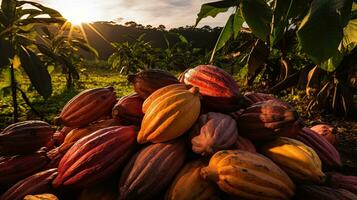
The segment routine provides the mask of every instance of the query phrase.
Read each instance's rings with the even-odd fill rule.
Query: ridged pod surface
[[[346,190],[342,189],[337,189],[323,186],[311,185],[304,185],[299,187],[298,187],[297,191],[296,200],[347,200],[357,200],[357,196],[354,194]]]
[[[306,127],[304,127],[304,128],[300,130],[296,138],[298,140],[302,142],[313,149],[316,152],[320,159],[322,163],[322,167],[328,169],[338,168],[342,166],[342,165],[339,153],[333,145],[326,140],[323,136],[316,133],[310,129]]]
[[[15,123],[5,128],[0,134],[0,154],[12,154],[10,155],[19,154],[26,154],[33,153],[41,147],[46,146],[51,140],[52,136],[55,131],[48,123],[42,121],[34,120],[26,121]]]
[[[337,145],[336,133],[336,129],[333,127],[329,125],[325,124],[317,124],[319,125],[312,126],[310,129],[317,133],[321,135],[329,142],[333,145]]]
[[[325,180],[325,175],[322,171],[321,166],[321,162],[318,156],[314,150],[303,143],[297,140],[284,137],[280,137],[280,138],[265,144],[261,148],[261,152],[272,160],[280,166],[289,176],[295,180],[305,182],[310,182],[321,183]]]
[[[257,152],[255,146],[249,139],[239,136],[238,137],[235,143],[234,148],[240,150],[248,151],[254,153],[256,153]]]
[[[98,130],[112,126],[116,126],[123,125],[122,121],[121,121],[118,119],[107,119],[109,120],[104,120],[93,123],[85,127],[81,128],[77,128],[70,131],[66,136],[63,143],[59,146],[59,152],[66,152],[75,142],[84,137]]]
[[[4,156],[0,156],[0,187],[10,186],[22,179],[34,174],[35,173],[41,171],[45,167],[49,160],[46,156],[46,152],[42,151],[39,151],[34,153],[26,155]]]
[[[137,93],[133,93],[131,94],[123,97],[119,99],[117,103],[114,106],[112,110],[112,114],[113,118],[123,118],[133,123],[140,123],[144,115],[142,111],[142,105],[144,101]]]
[[[326,184],[331,187],[336,188],[342,188],[347,190],[355,194],[357,194],[357,176],[349,176],[345,175],[335,172],[331,172],[327,174],[327,177]]]
[[[31,194],[39,194],[52,191],[51,183],[53,179],[57,176],[57,169],[55,168],[51,169],[37,173],[22,180],[18,182],[2,195],[0,199],[3,200],[22,200],[26,195]]]
[[[240,108],[245,107],[247,103],[243,96],[240,94],[238,85],[231,75],[226,72],[222,69],[218,67],[211,65],[200,65],[188,70],[183,73],[181,77],[182,82],[186,84],[198,87],[203,98],[203,105],[213,111],[227,112],[234,111],[238,110]]]
[[[276,138],[280,136],[295,137],[301,127],[302,129],[302,122],[296,110],[287,104],[278,101],[272,100],[260,102],[254,104],[249,107],[238,117],[237,122],[238,130],[241,135],[249,139],[253,140],[268,140]]]
[[[201,169],[201,177],[208,179],[217,183],[221,190],[238,198],[249,199],[273,200],[284,199],[290,199],[294,194],[295,186],[286,173],[270,160],[262,155],[240,150],[224,150],[216,153],[210,160],[208,166]]]
[[[279,100],[277,99],[273,96],[269,94],[262,93],[256,92],[246,92],[244,95],[244,96],[249,103],[252,104],[264,101],[271,100]]]
[[[179,82],[176,77],[169,72],[167,71],[156,69],[151,69],[147,70],[144,70],[135,74],[136,75],[128,75],[128,81],[132,83],[134,86],[134,90],[144,99],[145,99],[158,89],[159,89],[168,85],[179,83]]]
[[[31,195],[26,195],[24,198],[24,200],[58,200],[58,199],[55,195],[47,193],[43,194]]]
[[[210,112],[200,116],[198,120],[194,126],[191,132],[191,138],[192,150],[196,153],[205,156],[211,155],[220,150],[227,149],[231,147],[234,144],[238,137],[237,125],[234,119],[228,115],[223,114],[219,113]]]
[[[52,184],[56,189],[60,186],[85,187],[102,180],[107,177],[124,164],[124,163],[129,157],[134,149],[135,145],[136,132],[134,126],[114,126],[102,129],[101,129],[77,141],[67,152],[60,161],[58,168],[58,175]]]
[[[106,114],[111,112],[112,107],[115,105],[116,101],[115,93],[113,87],[107,87],[105,88],[98,88],[85,90],[80,93],[71,99],[63,108],[60,114],[56,119],[56,122],[63,125],[74,128],[82,127],[98,119],[102,116]]]
[[[65,152],[61,152],[59,151],[59,147],[52,149],[51,150],[47,152],[47,154],[46,155],[48,159],[49,157],[50,162],[46,165],[46,169],[57,168],[58,168],[59,163],[62,158],[66,152],[65,150]]]
[[[166,194],[166,200],[215,200],[219,199],[220,193],[219,189],[217,187],[214,183],[207,180],[202,179],[200,175],[200,171],[202,167],[205,167],[205,162],[201,160],[195,160],[197,161],[192,161],[186,164],[177,175]]]
[[[58,146],[62,144],[63,143],[66,136],[72,129],[73,131],[73,128],[69,127],[64,127],[60,130],[56,131],[53,135],[52,139],[53,139],[55,145]]]
[[[148,106],[146,110],[143,109],[145,113],[137,139],[138,143],[142,144],[149,142],[155,143],[168,141],[176,138],[180,136],[190,129],[199,116],[200,110],[200,99],[197,87],[193,87],[188,90],[178,86],[183,89],[177,89],[170,92],[169,90],[156,97]]]
[[[170,181],[172,180],[185,162],[186,154],[186,148],[183,141],[176,140],[166,143],[151,144],[145,147],[136,154],[125,167],[120,179],[119,189],[120,191],[120,200],[150,199],[161,192],[165,187],[169,186]]]

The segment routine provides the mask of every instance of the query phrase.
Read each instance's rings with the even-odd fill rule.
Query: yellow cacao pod
[[[137,139],[138,143],[142,144],[148,142],[158,143],[168,141],[176,138],[180,136],[184,133],[194,124],[198,117],[200,112],[200,101],[199,92],[197,87],[193,87],[187,91],[186,87],[178,86],[182,88],[171,91],[169,90],[156,97],[152,103],[145,109],[145,113]],[[172,87],[167,85],[163,90],[167,87]],[[152,95],[156,95],[154,92]]]
[[[262,155],[240,150],[223,150],[214,154],[210,160],[209,165],[201,169],[201,177],[211,180],[217,183],[221,190],[229,194],[243,199],[277,200],[281,200],[290,199],[294,194],[295,186],[287,174],[269,159]]]
[[[306,182],[304,181],[320,183],[325,179],[325,175],[322,171],[321,166],[321,162],[318,156],[314,150],[303,143],[299,141],[285,137],[281,137],[277,139],[266,144],[261,148],[261,152],[265,155],[271,159],[281,167],[289,176],[298,181]]]
[[[200,171],[202,167],[205,167],[205,162],[201,160],[196,160],[198,161],[193,161],[186,164],[176,177],[168,191],[165,200],[215,200],[219,199],[219,190],[214,183],[207,180],[202,179],[200,175]]]

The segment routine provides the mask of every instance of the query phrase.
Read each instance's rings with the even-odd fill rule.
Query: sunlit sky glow
[[[63,16],[73,23],[76,24],[83,22],[104,21],[114,21],[118,23],[122,23],[129,21],[133,21],[145,25],[149,24],[155,26],[162,24],[170,28],[194,24],[201,5],[203,3],[215,1],[216,0],[134,0],[34,0],[52,8],[53,8],[61,12]],[[214,18],[209,17],[201,22],[200,26],[204,25],[217,26],[223,26],[227,18],[228,14],[221,14]]]

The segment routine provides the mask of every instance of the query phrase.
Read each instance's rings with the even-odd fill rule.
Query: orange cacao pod
[[[66,153],[61,160],[58,167],[58,175],[52,184],[56,189],[60,186],[86,187],[109,176],[123,164],[131,154],[135,146],[136,132],[134,126],[113,126],[107,128],[101,129],[77,141]]]
[[[296,197],[297,200],[319,200],[317,199],[326,200],[357,200],[357,196],[354,194],[346,190],[342,189],[337,189],[323,186],[311,185],[304,185],[299,187],[298,186]]]
[[[41,121],[31,120],[33,121],[25,121],[16,123],[9,126],[4,129],[0,134],[0,154],[25,154],[32,153],[39,149],[40,147],[44,146],[50,142],[53,134],[55,131],[48,123]]]
[[[201,178],[200,173],[201,168],[205,166],[205,162],[199,160],[195,160],[197,161],[192,161],[186,164],[177,175],[171,185],[166,195],[166,200],[218,200],[220,195],[219,189],[217,187],[213,182],[208,181]]]
[[[331,187],[336,188],[342,188],[347,190],[355,194],[357,194],[357,176],[348,176],[335,172],[331,172],[327,174],[327,177],[326,184]]]
[[[324,137],[316,133],[310,129],[306,127],[302,128],[304,129],[301,129],[296,137],[296,139],[302,142],[313,149],[316,152],[320,159],[322,163],[322,167],[326,168],[328,169],[341,167],[342,165],[339,153],[332,144],[327,141]]]
[[[238,132],[249,139],[254,140],[267,140],[279,137],[280,136],[295,137],[298,131],[303,124],[297,112],[291,107],[287,104],[283,103],[273,100],[267,100],[269,101],[258,102],[249,107],[239,116],[237,120]]]
[[[56,118],[56,122],[63,125],[74,128],[82,127],[98,119],[105,114],[110,113],[112,108],[116,102],[115,92],[113,87],[107,87],[105,88],[100,88],[90,89],[83,91],[71,99],[64,107],[59,117]]]
[[[181,77],[183,83],[197,87],[200,89],[200,93],[203,97],[202,101],[204,106],[208,108],[209,110],[225,112],[235,111],[241,108],[246,106],[247,102],[239,92],[239,88],[236,82],[231,75],[226,72],[222,69],[218,67],[211,65],[200,65],[196,67],[188,70]]]
[[[210,112],[200,116],[198,120],[194,126],[191,132],[191,137],[192,149],[195,153],[203,155],[211,155],[220,150],[227,149],[231,147],[237,139],[238,137],[237,125],[234,119],[228,115],[223,114],[219,113]]]
[[[43,194],[31,195],[26,195],[24,198],[24,200],[58,200],[58,199],[55,195],[47,193]]]
[[[54,142],[55,145],[58,146],[62,144],[63,143],[66,136],[72,129],[73,131],[73,128],[67,127],[63,127],[61,130],[57,131],[53,134],[53,138],[52,138]]]
[[[179,83],[179,82],[176,77],[167,71],[156,69],[148,69],[150,70],[145,70],[137,73],[134,75],[128,75],[128,81],[132,83],[134,85],[134,89],[138,94],[138,95],[144,99],[145,99],[152,93],[158,89],[164,87],[168,85]]]
[[[135,199],[150,199],[161,192],[164,188],[168,186],[170,182],[174,177],[184,163],[186,155],[185,144],[181,141],[176,140],[171,142],[152,144],[139,151],[130,161],[126,166],[121,176],[119,185],[120,191],[120,200],[128,199],[126,200]]]
[[[336,133],[336,129],[333,127],[329,125],[325,124],[319,124],[309,128],[318,134],[322,135],[325,139],[333,145],[337,145]]]
[[[56,176],[57,174],[57,169],[55,168],[51,169],[37,173],[22,180],[18,182],[14,185],[2,195],[0,199],[3,200],[22,200],[26,195],[31,194],[38,194],[52,191],[51,182]]]
[[[144,101],[137,93],[133,93],[133,94],[128,95],[121,98],[118,101],[114,106],[112,110],[112,114],[113,118],[123,118],[133,123],[137,124],[141,123],[142,117],[143,119],[144,114],[142,110],[142,106]]]
[[[247,151],[254,153],[256,153],[256,149],[254,144],[248,139],[240,136],[239,135],[236,141],[234,146],[235,148],[235,149]]]
[[[84,137],[98,130],[112,126],[116,126],[123,125],[125,124],[119,119],[106,119],[108,120],[104,120],[98,121],[87,126],[86,127],[78,128],[71,130],[66,136],[63,143],[60,145],[58,150],[63,153],[67,151],[75,142]]]
[[[18,181],[31,175],[42,170],[49,161],[49,160],[46,156],[46,152],[40,150],[34,153],[25,155],[5,156],[0,156],[0,187],[10,186]]]

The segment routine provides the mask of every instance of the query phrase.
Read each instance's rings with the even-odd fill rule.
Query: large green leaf
[[[33,9],[18,9],[17,13],[19,17],[20,18],[25,17],[23,16],[28,15],[26,18],[33,18],[42,14],[44,14],[41,10]]]
[[[42,14],[47,14],[51,17],[57,18],[61,18],[62,16],[59,12],[53,9],[42,5],[42,4],[30,1],[18,1],[17,4],[17,6],[21,6],[25,4],[29,4],[39,9],[44,13]]]
[[[47,99],[51,94],[52,92],[52,88],[51,79],[50,75],[45,67],[35,53],[23,46],[22,45],[19,49],[19,56],[21,61],[21,65],[25,71],[29,78],[32,84],[41,96],[42,96]]]
[[[308,15],[304,19],[301,24],[297,33],[300,45],[302,49],[314,62],[318,64],[325,61],[329,58],[334,55],[340,43],[343,36],[343,26],[345,18],[342,16],[347,15],[342,11],[346,11],[348,6],[351,5],[351,0],[314,0],[311,5]]]
[[[45,24],[54,23],[64,23],[66,20],[63,18],[30,18],[28,19],[21,19],[16,22],[21,26],[26,25],[33,23]]]
[[[237,10],[235,13],[233,25],[234,39],[236,39],[239,33],[241,28],[244,21],[244,20],[239,11]]]
[[[2,0],[1,6],[1,10],[2,10],[8,21],[9,20],[11,22],[15,20],[16,14],[16,2],[18,1],[14,0]]]
[[[73,40],[70,42],[75,46],[94,55],[97,57],[99,57],[99,55],[98,51],[87,43],[83,43],[79,41]]]
[[[203,4],[199,13],[198,13],[195,26],[204,18],[209,17],[207,16],[215,17],[220,13],[225,12],[231,7],[237,6],[239,5],[239,1],[237,0],[222,0],[220,1],[219,1]]]
[[[335,71],[342,61],[343,59],[343,55],[340,51],[336,51],[334,55],[332,57],[325,61],[320,63],[318,66],[322,69],[326,71],[331,72]]]
[[[211,55],[210,62],[212,62],[214,57],[215,53],[216,52],[223,47],[226,43],[232,36],[234,33],[234,22],[235,14],[232,14],[227,21],[219,36],[217,41],[216,42],[215,46]]]
[[[270,42],[270,46],[273,47],[283,36],[288,24],[288,20],[290,17],[290,12],[292,8],[293,2],[297,0],[276,0],[274,6],[272,20],[271,27]]]
[[[248,73],[249,75],[254,77],[260,68],[264,66],[263,65],[268,57],[269,53],[269,48],[263,41],[258,39],[255,43],[249,55],[248,62]]]
[[[355,20],[350,20],[346,27],[344,28],[343,33],[344,31],[344,36],[342,42],[343,46],[346,47],[351,44],[353,43],[357,43],[357,19],[353,19]]]
[[[267,4],[265,0],[242,0],[240,5],[241,11],[241,13],[249,27],[252,29],[254,35],[266,42],[270,33],[270,26],[272,15],[272,11],[268,5]]]

